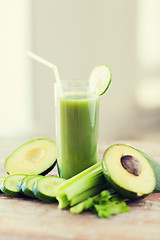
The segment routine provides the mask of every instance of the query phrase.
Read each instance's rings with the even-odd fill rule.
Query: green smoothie
[[[94,164],[97,162],[98,142],[98,134],[99,98],[96,96],[88,97],[87,95],[78,93],[71,93],[73,94],[68,94],[62,97],[57,100],[57,137],[58,159],[58,170],[60,176],[67,179],[73,176]]]

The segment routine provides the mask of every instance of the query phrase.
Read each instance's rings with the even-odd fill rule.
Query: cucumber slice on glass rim
[[[103,95],[109,87],[112,79],[112,76],[110,68],[106,65],[102,65],[104,64],[96,66],[93,70],[92,70],[89,78],[90,86],[90,92],[98,96]]]

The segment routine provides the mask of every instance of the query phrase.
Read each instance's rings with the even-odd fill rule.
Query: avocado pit
[[[136,158],[130,155],[125,155],[121,157],[121,163],[124,169],[125,169],[130,173],[136,176],[139,176],[141,172],[142,166],[141,162]]]
[[[36,162],[42,159],[45,155],[45,149],[41,147],[38,147],[31,149],[28,151],[27,152],[25,157],[26,161],[35,162]]]

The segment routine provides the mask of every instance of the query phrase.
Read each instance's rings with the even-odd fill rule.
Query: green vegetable
[[[0,177],[0,193],[1,191],[1,187],[3,183],[3,181],[4,181],[6,177]]]
[[[89,210],[94,213],[99,214],[97,215],[101,218],[108,218],[115,214],[123,213],[124,212],[128,212],[130,208],[126,205],[125,201],[116,194],[111,195],[106,189],[99,194],[80,203],[70,208],[70,212],[76,214],[78,214],[84,211],[85,210]]]
[[[109,87],[111,83],[112,78],[112,74],[110,68],[106,65],[102,64],[95,67],[94,68],[91,73],[89,78],[90,86],[90,92],[98,96],[103,95]]]
[[[32,189],[32,191],[36,197],[40,200],[44,201],[45,202],[55,202],[56,200],[55,192],[55,188],[60,184],[66,180],[64,179],[59,177],[53,176],[46,176],[44,177],[39,179],[34,185]]]
[[[30,178],[36,175],[27,175],[27,176],[20,180],[20,181],[17,185],[17,190],[18,188],[19,192],[23,193],[22,188],[22,186],[24,183],[25,182]]]
[[[59,203],[59,207],[60,209],[64,208],[68,206],[72,206],[82,201],[83,201],[89,197],[93,196],[97,194],[108,187],[108,185],[107,181],[106,181],[102,171],[102,163],[100,162],[96,164],[87,169],[73,177],[61,184],[56,188],[56,193],[57,199]]]
[[[35,176],[28,178],[23,184],[21,190],[22,188],[22,191],[25,195],[30,197],[35,198],[35,196],[32,191],[32,189],[35,183],[40,179],[44,177],[45,176],[39,175],[35,175]]]
[[[1,191],[7,195],[15,196],[19,196],[20,194],[19,190],[17,188],[17,184],[27,175],[21,174],[13,174],[15,175],[11,175],[7,177],[6,177],[1,186]]]

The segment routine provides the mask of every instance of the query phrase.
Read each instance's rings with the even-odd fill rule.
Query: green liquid
[[[58,170],[60,176],[67,179],[75,175],[96,163],[97,163],[98,143],[98,134],[99,104],[99,100],[96,96],[88,98],[87,96],[83,94],[80,95],[74,94],[70,95],[66,95],[66,97],[59,99],[57,107],[57,130],[58,164]]]

